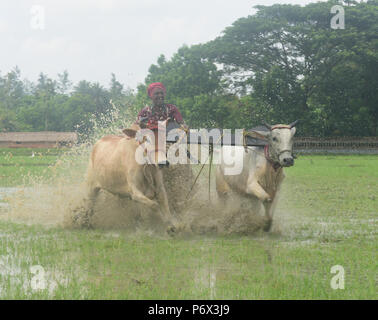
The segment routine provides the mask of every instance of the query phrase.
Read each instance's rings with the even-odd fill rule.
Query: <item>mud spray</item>
[[[113,111],[106,119],[93,120],[94,133],[87,137],[85,141],[64,153],[54,165],[47,168],[45,174],[39,177],[25,176],[25,187],[20,186],[17,191],[8,196],[9,208],[1,211],[0,218],[27,224],[37,224],[54,227],[73,228],[73,211],[81,205],[85,195],[85,174],[93,144],[105,134],[120,134],[123,128],[129,127],[130,123],[126,118],[117,111]],[[173,213],[180,221],[181,229],[186,234],[250,234],[262,228],[265,221],[258,204],[250,199],[245,200],[235,196],[225,203],[219,203],[215,189],[215,165],[212,169],[210,195],[210,202],[208,196],[208,174],[209,166],[206,165],[189,195],[188,194],[200,169],[201,165],[174,165],[163,169],[164,182],[167,190],[170,207]],[[96,201],[92,223],[95,228],[127,230],[131,232],[162,232],[158,221],[153,211],[128,199],[122,199],[105,191],[101,191]]]

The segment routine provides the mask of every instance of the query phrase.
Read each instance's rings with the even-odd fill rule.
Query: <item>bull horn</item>
[[[272,126],[268,124],[264,121],[263,120],[263,125],[270,130],[272,129]]]
[[[289,125],[290,127],[291,128],[295,127],[295,126],[298,122],[300,120],[296,120]]]

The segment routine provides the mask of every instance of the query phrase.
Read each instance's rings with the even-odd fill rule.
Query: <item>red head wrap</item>
[[[157,88],[161,88],[164,92],[164,94],[166,94],[166,90],[165,86],[161,83],[159,82],[155,82],[157,83],[151,83],[148,87],[147,91],[150,98],[152,98],[153,91]]]

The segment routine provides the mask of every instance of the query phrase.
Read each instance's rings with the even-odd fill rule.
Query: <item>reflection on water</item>
[[[21,188],[11,187],[0,187],[0,210],[2,209],[9,208],[9,203],[5,202],[6,197],[20,190],[21,190]]]
[[[15,192],[21,189],[22,188],[10,187],[0,187],[0,200],[4,198],[3,197],[7,195]]]
[[[73,186],[68,186],[64,184],[60,184],[57,186],[51,186],[37,183],[31,187],[0,188],[0,219],[8,219],[14,222],[30,224],[42,224],[48,226],[55,226],[63,223],[64,218],[67,212],[71,212],[72,197],[80,196],[80,192],[76,191]]]

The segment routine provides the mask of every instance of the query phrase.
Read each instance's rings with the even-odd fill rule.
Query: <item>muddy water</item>
[[[190,234],[250,234],[262,228],[264,221],[259,204],[252,200],[233,197],[226,203],[218,203],[215,187],[214,166],[212,170],[212,175],[210,183],[210,201],[209,197],[209,165],[205,166],[192,190],[191,189],[200,167],[195,167],[191,165],[172,165],[169,169],[164,169],[163,173],[171,210],[180,222],[180,229]],[[85,180],[86,166],[89,158],[90,150],[87,144],[84,151],[80,148],[59,159],[47,178],[37,178],[29,187],[5,188],[0,188],[0,219],[29,224],[38,224],[49,226],[74,227],[72,218],[76,209],[82,207],[85,196]],[[122,199],[105,191],[101,191],[95,204],[92,222],[94,227],[98,228],[161,232],[165,230],[155,212],[128,199]]]
[[[20,190],[20,188],[10,187],[0,187],[0,210],[9,208],[9,204],[6,202],[5,201],[8,196]]]
[[[252,201],[239,198],[235,196],[226,203],[218,203],[215,188],[215,180],[211,179],[211,200],[208,199],[208,182],[206,172],[197,182],[188,200],[186,200],[190,184],[179,178],[171,179],[167,189],[173,214],[179,219],[181,229],[194,234],[250,234],[262,228],[265,221],[258,204]],[[54,185],[40,184],[27,188],[0,188],[0,203],[2,203],[0,211],[0,219],[8,219],[12,221],[29,224],[39,224],[47,226],[73,227],[72,218],[74,210],[82,205],[85,195],[84,174],[81,183],[61,184]],[[148,230],[160,232],[163,230],[157,215],[151,210],[128,199],[121,199],[105,191],[101,191],[96,201],[92,223],[97,228],[135,230]],[[3,202],[5,198],[7,203]]]
[[[6,196],[18,191],[19,189],[20,191],[20,188],[14,187],[0,187],[0,201],[4,201],[4,200]]]

